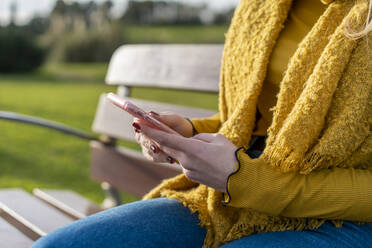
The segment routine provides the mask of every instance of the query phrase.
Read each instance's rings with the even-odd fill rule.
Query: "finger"
[[[226,137],[220,134],[216,133],[212,134],[208,133],[203,133],[196,135],[190,138],[206,142],[208,143],[223,144],[231,143]]]
[[[138,144],[142,143],[141,142],[141,138],[142,134],[141,133],[137,133],[136,131],[135,136],[135,138]]]
[[[205,133],[202,133],[198,134],[192,137],[192,139],[194,139],[202,141],[209,143],[213,142],[213,141],[217,139],[216,134]]]
[[[152,151],[152,153],[156,154],[161,152],[161,151],[158,144],[157,144],[145,135],[143,134],[139,134],[139,142],[142,148],[145,148],[147,150]]]
[[[142,148],[150,149],[151,144],[151,140],[143,134],[141,132],[138,136],[139,140],[138,141]]]
[[[141,125],[141,132],[160,145],[160,147],[164,152],[163,146],[164,146],[173,150],[175,150],[187,153],[192,153],[196,151],[200,145],[201,141],[195,140],[172,134],[157,130],[144,125]]]
[[[169,155],[165,153],[158,148],[158,145],[153,142],[149,138],[142,134],[137,134],[136,137],[138,142],[141,146],[143,155],[148,159],[151,161],[158,162],[168,162],[168,159]]]
[[[146,149],[146,151],[152,151],[146,153],[150,153],[151,157],[154,157],[157,162],[169,162],[168,156],[169,157],[176,158],[180,157],[180,152],[176,150],[166,147],[164,147],[160,148],[159,144],[152,140],[144,134],[143,133],[139,133],[136,137],[138,142],[141,146],[142,150]],[[145,157],[149,158],[148,156]]]
[[[198,183],[199,180],[198,180],[200,177],[198,172],[196,171],[189,170],[185,169],[183,169],[183,172],[186,177],[186,178],[190,179],[190,180]]]
[[[159,153],[155,153],[150,149],[148,149],[144,147],[143,149],[142,147],[142,152],[145,157],[149,160],[155,162],[163,163],[167,163],[168,161],[168,155],[161,151],[157,152]]]

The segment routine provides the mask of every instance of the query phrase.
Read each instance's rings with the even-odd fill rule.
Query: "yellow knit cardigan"
[[[274,108],[273,122],[268,131],[268,141],[262,157],[271,166],[280,168],[283,172],[290,171],[307,174],[314,170],[319,170],[334,167],[344,167],[365,168],[372,167],[372,104],[370,100],[372,93],[372,69],[371,54],[372,35],[356,41],[347,38],[344,34],[345,25],[349,25],[355,29],[360,29],[367,15],[368,0],[322,0],[328,5],[327,9],[301,43],[289,63],[280,85],[277,104]],[[255,123],[257,101],[263,84],[270,55],[292,4],[292,0],[241,0],[227,34],[221,72],[219,108],[221,125],[219,132],[228,138],[237,146],[244,146],[249,143]],[[192,182],[182,174],[174,178],[166,180],[143,198],[148,199],[162,196],[177,199],[194,212],[198,212],[200,224],[208,230],[203,247],[217,247],[222,244],[252,233],[288,230],[301,230],[307,228],[316,228],[323,224],[325,220],[319,219],[293,218],[278,216],[271,216],[248,209],[222,206],[222,193],[206,186]],[[340,226],[343,221],[333,221]]]

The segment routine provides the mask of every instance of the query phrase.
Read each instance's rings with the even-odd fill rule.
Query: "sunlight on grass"
[[[83,63],[75,63],[71,64],[49,64],[43,67],[40,71],[41,74],[47,76],[53,76],[58,79],[66,80],[87,81],[94,82],[98,82],[103,83],[105,77],[108,65],[107,63],[81,64]]]
[[[97,202],[101,202],[104,196],[99,184],[91,180],[89,176],[90,150],[87,142],[49,130],[17,123],[0,120],[0,188],[22,188],[29,191],[35,188],[71,189]],[[66,65],[49,65],[32,74],[14,75],[0,75],[0,110],[16,112],[35,116],[60,122],[91,133],[91,127],[100,95],[105,92],[116,91],[116,87],[104,85],[103,80],[107,64],[96,64],[90,65],[78,64]],[[137,98],[216,110],[218,98],[216,94],[161,89],[141,88],[133,88],[131,95]],[[139,145],[128,141],[119,141],[119,144],[139,151]],[[124,202],[130,202],[138,199],[124,192],[122,195]]]
[[[205,26],[190,26],[186,25],[174,26],[147,26],[133,25],[129,25],[124,28],[124,37],[127,39],[128,43],[180,43],[184,44],[189,43],[224,43],[225,38],[224,33],[227,32],[228,27],[227,25]]]
[[[88,142],[50,130],[7,121],[0,120],[0,188],[22,188],[30,192],[33,188],[71,189],[96,202],[101,202],[104,196],[99,184],[91,180],[89,175],[90,151]],[[0,110],[22,113],[63,123],[90,133],[100,94],[107,92],[115,92],[117,87],[104,85],[104,81],[108,63],[84,64],[76,63],[72,64],[48,64],[31,74],[0,74]],[[123,35],[129,43],[223,43],[228,26],[136,26],[129,25],[123,28]],[[202,108],[217,110],[218,96],[215,94],[161,89],[139,88],[132,88],[131,95],[136,98]],[[140,150],[139,144],[127,141],[118,141],[119,145],[125,146],[136,150]],[[131,202],[138,198],[122,192],[123,202]]]
[[[67,188],[78,192],[96,201],[102,201],[103,194],[98,183],[92,181],[89,177],[89,147],[87,142],[49,130],[6,121],[0,121],[1,138],[0,147],[0,187],[20,187],[30,191],[35,187],[54,188]],[[0,109],[36,116],[61,122],[90,132],[93,119],[99,95],[103,92],[113,91],[113,87],[106,86],[102,84],[94,84],[54,82],[50,84],[12,80],[0,80]]]

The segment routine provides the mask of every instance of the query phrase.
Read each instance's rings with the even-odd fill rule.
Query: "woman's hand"
[[[193,136],[193,127],[190,122],[183,117],[174,113],[170,112],[162,112],[159,114],[155,112],[152,111],[148,113],[156,119],[165,124],[174,130],[178,133],[185,137],[189,137]]]
[[[169,112],[163,112],[159,114],[153,112],[148,113],[153,117],[165,124],[180,134],[185,137],[191,137],[193,133],[193,128],[189,121],[182,117],[176,114]],[[174,159],[160,150],[157,144],[146,136],[141,133],[136,131],[136,141],[140,144],[142,148],[142,152],[146,158],[152,161],[157,162],[165,162],[174,163],[175,161]],[[140,119],[135,118],[133,124],[134,128],[138,129],[135,123],[140,123],[144,124]]]
[[[138,131],[145,137],[157,143],[158,147],[166,154],[178,160],[186,177],[193,181],[206,185],[222,192],[226,192],[226,185],[228,176],[233,172],[237,163],[235,156],[236,147],[226,138],[219,134],[209,134],[205,133],[199,134],[191,138],[187,138],[163,132],[149,127],[143,124],[138,124]]]

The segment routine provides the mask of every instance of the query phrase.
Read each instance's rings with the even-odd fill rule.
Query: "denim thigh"
[[[372,224],[357,225],[351,222],[344,222],[343,228],[336,228],[331,222],[326,222],[319,228],[314,230],[296,231],[291,231],[273,232],[250,235],[223,245],[222,248],[258,248],[256,247],[265,248],[316,248],[372,248]]]
[[[80,220],[59,229],[38,240],[31,248],[50,248],[54,247],[73,248],[105,248],[134,247],[138,248],[145,247],[160,247],[164,248],[171,247],[189,248],[202,247],[206,232],[205,229],[198,225],[199,221],[196,213],[191,214],[190,210],[174,199],[162,198],[135,202],[107,210]]]

